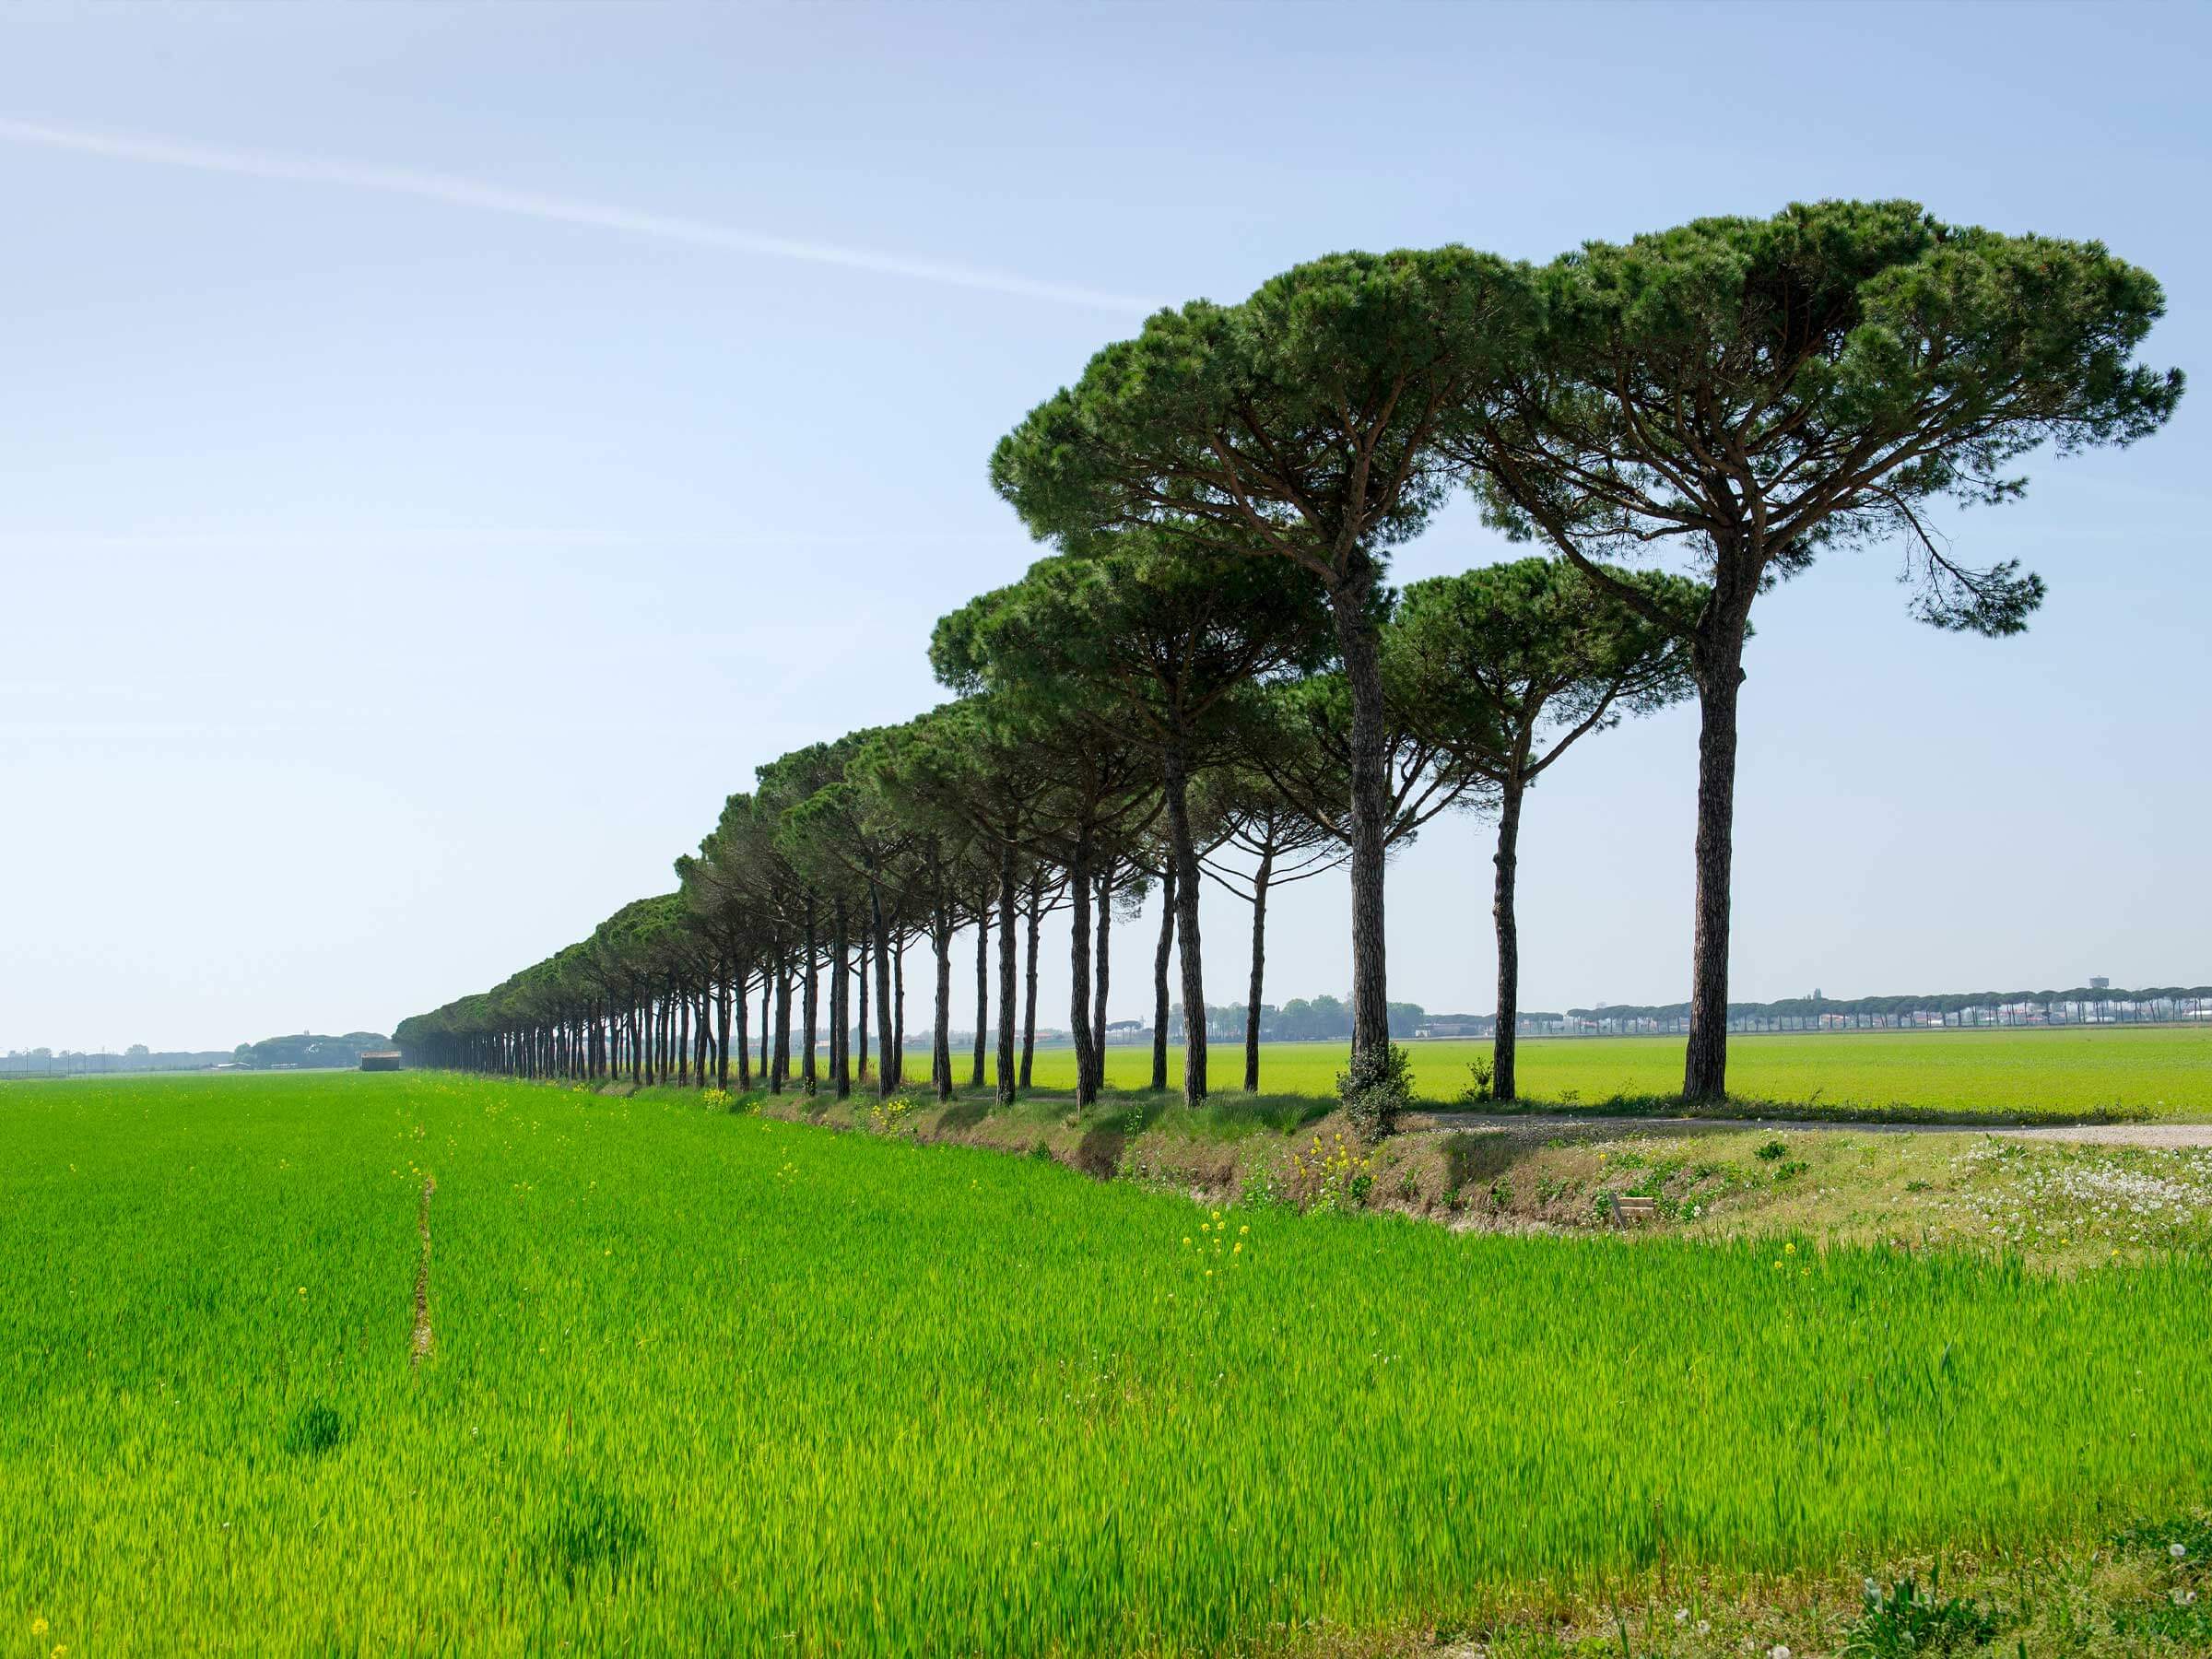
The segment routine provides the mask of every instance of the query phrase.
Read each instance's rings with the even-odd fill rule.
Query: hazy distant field
[[[1741,1036],[1730,1039],[1730,1090],[1743,1098],[1882,1108],[1893,1105],[1975,1112],[2136,1111],[2161,1117],[2212,1118],[2212,1030],[2157,1027],[2095,1030],[1885,1032]],[[1595,1102],[1610,1096],[1670,1095],[1681,1088],[1684,1041],[1672,1038],[1524,1040],[1519,1049],[1522,1094],[1532,1100]],[[1264,1092],[1330,1093],[1346,1052],[1335,1043],[1264,1044],[1261,1082]],[[1435,1041],[1409,1043],[1419,1090],[1428,1100],[1453,1100],[1466,1086],[1468,1061],[1489,1055],[1488,1042]],[[1115,1086],[1135,1088],[1149,1082],[1149,1049],[1110,1048],[1107,1078]],[[1036,1074],[1040,1085],[1073,1088],[1072,1050],[1040,1050]],[[1216,1087],[1241,1085],[1241,1043],[1215,1045],[1209,1062]],[[1172,1080],[1181,1087],[1181,1051],[1171,1050]]]
[[[1893,1548],[2026,1542],[2196,1501],[2212,1427],[2211,1281],[2187,1258],[2050,1277],[1969,1256],[1456,1234],[1404,1220],[1198,1210],[1182,1198],[1020,1159],[566,1090],[441,1077],[304,1076],[10,1086],[0,1108],[0,1616],[72,1652],[1085,1652],[1224,1647],[1312,1618],[1360,1628],[1464,1615],[1536,1580],[1611,1586],[1759,1570],[1852,1570]],[[429,1356],[410,1366],[424,1176],[432,1173]]]

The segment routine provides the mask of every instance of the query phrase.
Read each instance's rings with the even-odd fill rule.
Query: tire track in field
[[[426,1174],[421,1193],[418,1212],[418,1232],[421,1249],[414,1292],[414,1320],[411,1342],[410,1367],[418,1367],[431,1350],[433,1338],[429,1302],[429,1290],[431,1258],[431,1239],[429,1228],[430,1200],[436,1189],[434,1177]]]

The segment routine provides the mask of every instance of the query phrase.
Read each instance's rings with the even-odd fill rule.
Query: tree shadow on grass
[[[994,1101],[987,1096],[979,1096],[974,1099],[959,1101],[947,1107],[937,1117],[933,1133],[941,1136],[972,1128],[983,1122],[990,1114]]]
[[[1107,1089],[1085,1115],[1087,1124],[1134,1137],[1156,1129],[1198,1139],[1232,1140],[1261,1133],[1288,1134],[1329,1115],[1339,1104],[1333,1097],[1288,1094],[1248,1094],[1239,1089],[1216,1092],[1195,1108],[1185,1105],[1179,1090]],[[1065,1103],[1072,1110],[1072,1096]]]
[[[648,1566],[652,1554],[651,1535],[635,1508],[620,1492],[571,1474],[561,1478],[553,1496],[551,1518],[533,1539],[535,1556],[572,1594],[582,1583],[617,1583]]]

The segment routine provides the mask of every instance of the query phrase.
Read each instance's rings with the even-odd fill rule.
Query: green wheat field
[[[1471,1615],[1547,1582],[1631,1589],[1658,1574],[1853,1570],[1894,1549],[2072,1536],[2200,1499],[2212,1425],[2212,1279],[2185,1256],[2053,1277],[1970,1255],[1457,1234],[1394,1218],[1200,1209],[1180,1197],[995,1153],[900,1143],[657,1100],[430,1076],[300,1076],[9,1086],[0,1111],[0,1621],[78,1654],[121,1651],[1053,1653],[1234,1647]],[[415,1360],[422,1194],[430,1176],[428,1353]]]
[[[2113,1114],[2147,1118],[2212,1118],[2212,1028],[2132,1028],[1769,1034],[1735,1037],[1730,1042],[1729,1084],[1738,1099],[1827,1107],[2006,1115]],[[1684,1043],[1679,1038],[1524,1039],[1519,1046],[1520,1091],[1529,1104],[1593,1105],[1617,1097],[1649,1098],[1680,1093]],[[1265,1093],[1330,1096],[1347,1053],[1342,1042],[1263,1044],[1261,1085]],[[1418,1092],[1429,1101],[1453,1102],[1468,1088],[1468,1062],[1489,1055],[1488,1041],[1410,1042]],[[1150,1048],[1109,1048],[1106,1078],[1114,1088],[1139,1088],[1150,1080]],[[1040,1049],[1033,1076],[1040,1086],[1073,1089],[1073,1050]],[[1210,1078],[1216,1088],[1241,1085],[1242,1044],[1216,1042],[1210,1050]],[[1171,1048],[1170,1081],[1180,1088],[1182,1056]]]

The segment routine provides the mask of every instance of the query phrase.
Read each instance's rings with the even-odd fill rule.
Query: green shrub
[[[1482,1056],[1469,1062],[1467,1068],[1471,1080],[1462,1098],[1465,1104],[1477,1104],[1490,1102],[1494,1096],[1494,1077],[1493,1060],[1488,1056]]]
[[[1398,1116],[1412,1099],[1412,1073],[1410,1054],[1402,1045],[1390,1044],[1354,1054],[1350,1067],[1338,1075],[1335,1091],[1357,1134],[1370,1145],[1377,1144],[1394,1133]]]
[[[2179,1515],[2164,1521],[2141,1524],[2115,1535],[2114,1547],[2122,1552],[2152,1554],[2200,1569],[2212,1559],[2212,1518],[2197,1515]]]
[[[1968,1598],[1940,1597],[1933,1582],[1924,1595],[1909,1575],[1886,1590],[1872,1578],[1865,1580],[1864,1610],[1847,1630],[1841,1653],[1848,1659],[1905,1659],[1906,1655],[1950,1652],[1961,1648],[1985,1646],[1994,1639],[1998,1623],[1995,1614]]]

